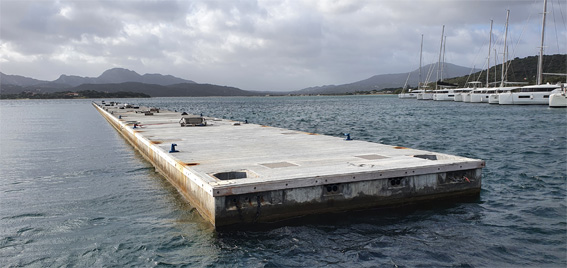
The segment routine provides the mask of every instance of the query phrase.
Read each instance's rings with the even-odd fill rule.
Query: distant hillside
[[[78,86],[82,84],[113,84],[129,82],[136,82],[150,84],[162,85],[164,86],[182,83],[195,83],[194,81],[178,78],[170,75],[152,74],[147,74],[141,75],[131,70],[120,68],[114,68],[103,72],[100,76],[95,78],[74,76],[61,75],[58,79],[52,82],[63,84],[68,84],[72,86]]]
[[[99,77],[83,77],[72,75],[62,75],[57,79],[53,81],[46,81],[15,75],[7,75],[0,72],[0,78],[2,85],[15,85],[25,87],[31,86],[48,87],[68,88],[78,86],[82,84],[107,84],[114,83],[137,82],[141,83],[161,85],[165,86],[183,83],[196,83],[193,81],[183,79],[169,75],[153,74],[146,74],[142,75],[130,70],[122,68],[115,68],[104,71]]]
[[[364,80],[352,83],[340,85],[330,85],[308,88],[292,92],[294,94],[331,94],[352,93],[358,91],[365,91],[378,90],[390,88],[396,88],[403,87],[408,77],[408,73],[400,73],[396,74],[388,74],[376,75]],[[446,63],[444,67],[444,77],[456,77],[465,75],[476,72],[477,70],[448,63]],[[422,80],[424,82],[430,69],[433,70],[433,74],[430,78],[430,82],[436,80],[436,64],[432,64],[422,67]],[[412,86],[417,86],[419,78],[419,68],[410,73],[408,84]]]
[[[508,62],[507,80],[506,78],[505,81],[512,82],[526,82],[529,84],[534,84],[536,83],[538,56],[530,56],[525,58],[516,58]],[[567,74],[567,54],[556,54],[554,55],[544,55],[543,60],[543,73],[552,73]],[[458,77],[446,80],[446,82],[456,84],[462,87],[468,82],[473,81],[480,81],[484,84],[486,81],[486,70],[477,72],[470,77],[466,76]],[[501,79],[502,64],[500,64],[489,68],[489,83],[499,83]],[[561,76],[555,75],[544,75],[543,77],[544,83],[551,82],[549,83],[565,82],[565,75]]]
[[[65,91],[70,90],[71,86],[67,85],[47,84],[40,84],[29,86],[22,86],[10,84],[4,84],[3,81],[0,84],[0,94],[18,94],[24,92],[24,91],[40,93],[44,92],[47,93],[51,93]]]
[[[59,84],[68,85],[71,87],[76,86],[83,84],[97,83],[96,78],[92,78],[76,76],[72,75],[71,76],[65,75],[61,75],[60,77],[52,82],[48,82],[51,83],[55,83]]]
[[[113,92],[132,92],[143,93],[153,97],[174,96],[247,96],[260,95],[264,94],[247,91],[232,87],[222,86],[207,84],[198,84],[193,81],[178,78],[170,75],[152,74],[148,74],[140,75],[133,71],[121,68],[114,68],[106,71],[97,77],[86,77],[62,75],[56,80],[52,81],[44,81],[16,75],[8,75],[1,73],[0,93],[5,94],[19,94],[23,92],[28,92],[36,94],[51,93],[63,91],[96,91],[112,93]]]
[[[258,94],[232,87],[205,84],[187,83],[165,86],[135,82],[125,82],[127,83],[107,84],[84,84],[72,89],[75,91],[83,91],[88,90],[104,92],[120,92],[122,91],[143,93],[153,97],[190,96],[194,97],[203,96],[253,96]]]
[[[26,91],[18,94],[8,94],[0,93],[0,99],[63,99],[96,98],[146,98],[151,97],[147,95],[142,93],[124,92],[117,92],[109,93],[93,91],[84,91],[74,92],[66,91],[50,93],[42,93],[38,94],[33,92]]]
[[[2,85],[6,85],[25,86],[34,85],[44,83],[47,81],[43,81],[31,78],[18,75],[7,75],[5,74],[0,72],[0,81]]]
[[[148,84],[136,82],[124,82],[126,83],[102,84],[83,84],[78,86],[65,89],[64,91],[80,92],[83,91],[95,91],[109,93],[125,92],[142,93],[152,97],[164,97],[187,96],[195,97],[202,96],[252,96],[265,95],[262,93],[242,90],[237,88],[231,87],[206,84],[187,83],[165,86],[153,84]],[[7,94],[19,94],[23,92],[27,92],[37,94],[47,94],[61,92],[62,88],[52,87],[45,87],[39,88],[36,86],[23,87],[14,85],[0,85],[0,93],[4,95]]]

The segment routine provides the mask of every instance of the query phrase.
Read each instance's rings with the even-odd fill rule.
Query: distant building
[[[78,97],[79,95],[79,93],[75,92],[68,92],[70,93],[66,93],[65,96],[74,97]]]

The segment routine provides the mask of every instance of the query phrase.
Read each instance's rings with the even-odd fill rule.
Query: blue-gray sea
[[[394,96],[316,96],[310,97],[236,97],[124,99],[118,101],[237,120],[335,136],[348,132],[355,139],[440,152],[485,160],[482,190],[478,200],[460,201],[407,209],[371,210],[354,214],[341,214],[301,223],[258,229],[217,232],[113,129],[91,105],[91,100],[0,100],[0,266],[5,267],[381,267],[567,267],[567,109],[551,109],[546,106],[505,106],[467,103],[401,100]],[[240,141],[254,147],[254,137]]]

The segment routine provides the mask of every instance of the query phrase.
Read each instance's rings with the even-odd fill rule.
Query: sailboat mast
[[[497,61],[498,59],[497,54],[498,56],[497,51],[497,50],[495,47],[494,51],[495,51],[494,55],[495,59],[494,61],[495,67],[494,73],[495,71],[494,80],[495,85],[497,81],[497,64],[498,66]]]
[[[441,80],[440,79],[441,65],[441,61],[443,46],[444,35],[444,31],[445,25],[443,25],[442,30],[441,40],[439,56],[438,62],[437,77],[437,81]],[[437,88],[437,83],[436,85],[436,90]]]
[[[543,15],[542,24],[541,43],[539,57],[538,61],[537,78],[537,85],[538,85],[542,84],[543,80],[543,63],[544,43],[544,38],[545,28],[547,8],[547,0],[544,0],[544,4]]]
[[[492,34],[493,20],[491,20],[490,32],[488,48],[487,66],[486,79],[486,87],[488,87],[489,83],[489,78],[490,60],[491,47],[492,39]]]
[[[505,71],[506,67],[505,66],[507,62],[506,60],[507,46],[507,40],[508,26],[509,16],[510,10],[507,10],[507,15],[505,29],[504,48],[503,59],[502,63],[501,82],[500,86],[503,87],[504,87],[504,81]]]
[[[443,40],[443,54],[442,58],[441,73],[441,81],[443,81],[443,75],[445,68],[444,70],[445,58],[446,42],[446,35]]]
[[[418,89],[421,89],[422,73],[422,59],[423,41],[423,33],[421,36],[421,40],[420,55],[419,72],[419,78],[418,85]]]

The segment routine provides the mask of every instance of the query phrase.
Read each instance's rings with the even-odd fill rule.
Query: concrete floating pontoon
[[[356,140],[346,140],[342,138],[214,118],[202,118],[164,110],[148,115],[149,108],[131,106],[127,108],[118,104],[108,105],[92,103],[108,122],[166,177],[203,217],[217,227],[242,223],[278,221],[304,215],[415,203],[452,197],[478,196],[481,188],[481,172],[485,161],[456,156]]]

